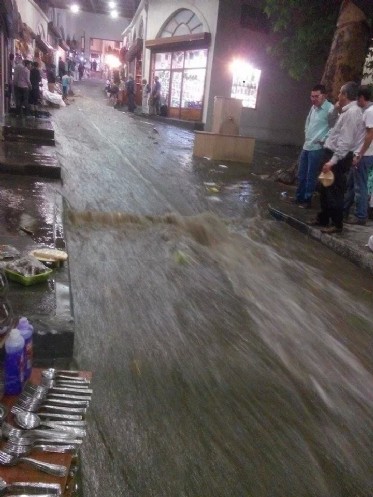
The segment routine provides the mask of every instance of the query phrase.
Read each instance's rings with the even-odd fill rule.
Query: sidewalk
[[[0,167],[1,177],[0,200],[0,235],[1,245],[12,245],[24,256],[33,249],[43,246],[66,249],[63,226],[63,199],[59,192],[61,172],[54,147],[54,130],[50,119],[21,119],[8,115],[1,125],[1,135],[4,141],[0,141]],[[70,287],[68,262],[60,268],[56,269],[48,282],[26,287],[10,281],[8,298],[12,306],[15,317],[27,316],[34,326],[34,351],[36,365],[50,364],[68,365],[73,353],[74,328],[70,298]]]

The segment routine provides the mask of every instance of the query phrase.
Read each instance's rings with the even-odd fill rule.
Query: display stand
[[[217,160],[244,162],[252,163],[255,144],[255,139],[239,135],[239,128],[241,117],[242,105],[242,101],[233,98],[215,97],[214,104],[212,132],[196,132],[193,153],[195,157],[206,157],[210,159]]]
[[[69,468],[66,477],[56,477],[32,468],[28,465],[20,463],[14,466],[0,466],[0,477],[4,479],[7,483],[11,483],[19,481],[27,482],[60,483],[62,490],[62,497],[72,497],[75,485],[75,473],[74,468],[78,467],[78,455],[63,453],[35,452],[28,456],[41,461],[56,464],[63,465]],[[17,399],[17,396],[5,396],[1,401],[9,410],[6,421],[16,426],[13,420],[13,414],[9,411]],[[34,384],[41,384],[41,369],[33,368],[30,382]],[[89,380],[92,376],[90,372],[81,372],[80,376]]]

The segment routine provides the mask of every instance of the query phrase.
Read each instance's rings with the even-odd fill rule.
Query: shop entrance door
[[[168,116],[174,118],[180,118],[180,110],[182,90],[182,74],[183,74],[182,70],[176,70],[171,72],[171,81],[170,96],[169,109]]]

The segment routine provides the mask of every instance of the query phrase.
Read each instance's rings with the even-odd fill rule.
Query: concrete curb
[[[268,204],[268,209],[271,215],[277,220],[285,222],[294,228],[303,233],[318,241],[338,254],[346,258],[358,266],[369,271],[373,275],[373,253],[368,248],[364,249],[357,246],[348,240],[344,239],[339,236],[335,236],[321,233],[319,229],[308,226],[306,223],[275,208]]]

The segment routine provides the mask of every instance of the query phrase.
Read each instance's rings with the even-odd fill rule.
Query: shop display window
[[[207,66],[207,49],[203,49],[199,50],[195,50],[187,51],[185,54],[185,68],[206,68]]]
[[[202,109],[203,103],[204,88],[206,69],[191,69],[189,70],[185,70],[183,74],[182,97],[181,107],[186,108]]]
[[[179,51],[177,52],[173,52],[172,55],[172,69],[183,69],[184,63],[184,56],[185,52],[183,51]]]
[[[231,66],[233,76],[232,81],[232,86],[231,97],[233,98],[242,100],[242,106],[255,109],[256,107],[259,83],[260,82],[261,70],[254,68],[248,63],[241,61],[234,61]]]
[[[154,69],[157,70],[170,69],[171,67],[171,53],[156,53],[155,56]]]
[[[159,81],[161,85],[161,94],[162,100],[168,101],[169,90],[170,82],[170,71],[166,70],[155,70],[154,74],[159,77]]]

